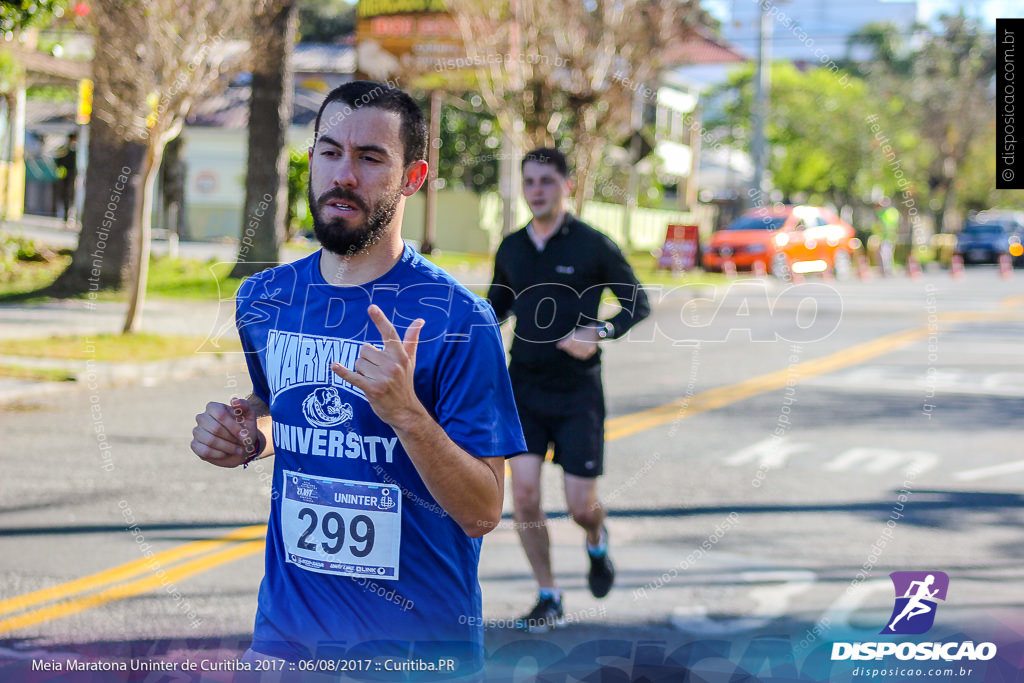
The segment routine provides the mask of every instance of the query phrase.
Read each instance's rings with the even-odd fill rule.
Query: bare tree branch
[[[469,62],[475,65],[481,96],[496,115],[503,131],[524,148],[552,144],[563,138],[570,140],[578,179],[577,206],[592,193],[594,172],[606,144],[622,140],[630,132],[632,103],[638,87],[658,80],[667,46],[687,37],[701,16],[699,2],[671,0],[513,0],[498,3],[491,0],[448,0],[448,7],[463,36]]]

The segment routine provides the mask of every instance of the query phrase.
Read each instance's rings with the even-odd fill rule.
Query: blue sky
[[[967,15],[979,18],[987,25],[994,28],[996,18],[1024,17],[1024,4],[1018,0],[985,0],[969,2],[959,0],[921,0],[919,4],[919,18],[926,20],[937,17],[941,13],[955,13],[961,6]]]
[[[920,21],[928,22],[935,19],[942,13],[955,13],[962,7],[968,16],[980,18],[985,25],[994,28],[996,17],[1024,17],[1024,3],[1020,0],[918,0],[918,17]],[[730,0],[705,0],[704,7],[721,19],[727,17]],[[779,4],[784,7],[784,1]],[[838,0],[844,2],[849,0]]]

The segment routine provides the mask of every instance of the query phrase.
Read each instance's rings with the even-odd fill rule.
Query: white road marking
[[[990,477],[1019,472],[1024,471],[1024,460],[961,471],[954,474],[953,478],[960,481],[972,481]]]
[[[789,443],[786,437],[776,438],[769,437],[740,450],[724,459],[724,463],[733,466],[737,466],[751,462],[756,462],[758,466],[770,469],[777,469],[783,467],[791,454],[811,449],[811,444]]]
[[[704,634],[722,635],[739,633],[764,627],[772,621],[786,615],[792,598],[808,590],[816,581],[816,573],[806,570],[769,570],[742,572],[739,577],[740,581],[747,583],[770,584],[753,588],[748,595],[757,604],[748,616],[728,619],[711,619],[707,617],[708,609],[705,605],[689,605],[676,607],[670,617],[670,623],[679,630]]]
[[[855,469],[872,473],[881,473],[893,470],[906,463],[908,471],[919,473],[932,469],[941,460],[937,454],[921,451],[903,451],[891,449],[873,448],[852,448],[842,453],[832,460],[824,465],[823,469],[830,471],[846,471]]]

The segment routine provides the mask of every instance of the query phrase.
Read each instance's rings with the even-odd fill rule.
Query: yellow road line
[[[256,525],[238,528],[220,538],[193,542],[155,554],[151,557],[138,559],[91,575],[30,593],[0,601],[0,616],[18,612],[42,604],[55,601],[71,595],[87,592],[115,582],[120,582],[151,571],[154,567],[158,569],[193,556],[207,553],[229,544],[261,538],[266,534],[266,525]]]
[[[1004,308],[1013,308],[1024,304],[1024,294],[1019,295],[1011,296],[1004,298],[1001,302],[1001,306]]]
[[[943,313],[938,314],[938,319],[942,322],[953,323],[994,321],[1017,320],[1021,319],[1021,312],[1011,310],[1012,307],[1006,307],[1006,310],[994,311],[970,311]]]
[[[0,621],[0,633],[18,630],[50,620],[64,617],[117,600],[123,599],[173,584],[192,575],[264,550],[265,540],[246,541],[225,549],[182,563],[170,568],[130,582],[113,586],[100,592],[74,598],[25,613]]]
[[[757,377],[734,384],[705,391],[690,397],[681,398],[660,406],[606,421],[605,439],[611,441],[655,427],[683,419],[691,415],[719,408],[734,402],[785,387],[789,381],[824,374],[845,367],[850,366],[906,346],[928,335],[927,329],[912,329],[892,334],[842,350],[824,357],[797,364],[789,368]]]

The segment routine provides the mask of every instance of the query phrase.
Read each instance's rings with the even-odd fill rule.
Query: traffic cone
[[[731,279],[735,278],[737,273],[735,263],[730,259],[725,259],[722,264],[722,270],[726,277]]]
[[[963,256],[956,254],[952,256],[950,264],[950,273],[954,279],[963,279],[964,275],[964,269]]]
[[[758,278],[762,278],[766,277],[767,273],[767,268],[764,262],[760,260],[756,260],[753,264],[753,272],[754,276]]]
[[[1012,277],[1013,272],[1011,259],[1009,253],[1003,253],[999,255],[998,263],[1000,276],[1004,279],[1008,279]]]
[[[917,259],[912,255],[908,255],[906,267],[907,275],[912,279],[919,279],[922,273],[920,265]]]

